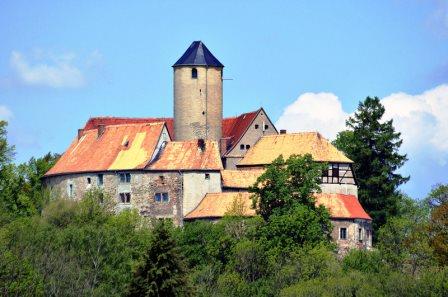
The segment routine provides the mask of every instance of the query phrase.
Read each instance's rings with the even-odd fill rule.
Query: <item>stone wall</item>
[[[361,249],[370,249],[372,246],[372,232],[371,221],[366,220],[362,219],[336,219],[332,218],[331,221],[333,225],[333,229],[331,233],[331,236],[334,242],[338,245],[339,253],[344,254],[348,252],[349,250],[354,248]],[[340,229],[345,227],[347,231],[346,234],[347,234],[346,239],[340,239]],[[359,236],[359,229],[361,229],[361,239]]]
[[[188,140],[201,138],[220,141],[222,132],[222,68],[213,67],[197,66],[192,67],[188,66],[174,67],[174,136],[176,141]],[[192,69],[197,68],[197,78],[192,78]]]
[[[119,172],[88,173],[64,175],[49,177],[45,178],[45,183],[51,190],[53,194],[65,198],[77,200],[82,199],[83,195],[90,189],[97,187],[102,188],[104,192],[112,197],[117,203],[117,210],[135,207],[142,215],[160,218],[172,218],[176,224],[182,224],[182,176],[177,172],[123,171],[131,174],[131,179],[130,183],[120,183]],[[168,193],[169,198],[169,202],[156,202],[154,198],[156,193]],[[120,198],[120,192],[124,193],[127,192],[131,194],[130,203],[121,203]],[[103,174],[103,186],[98,186],[98,174]],[[72,188],[72,195],[70,198],[70,184]],[[91,181],[90,185],[88,182],[88,177]]]

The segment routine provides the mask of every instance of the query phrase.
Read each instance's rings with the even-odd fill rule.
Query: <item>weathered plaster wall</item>
[[[220,172],[183,172],[183,215],[187,214],[195,208],[204,197],[206,193],[216,193],[221,192],[221,177]],[[205,174],[209,174],[209,179],[206,179]]]

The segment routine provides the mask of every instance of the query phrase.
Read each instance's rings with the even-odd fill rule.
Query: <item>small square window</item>
[[[131,174],[129,173],[121,173],[119,174],[120,182],[123,183],[130,183],[131,179]]]
[[[208,173],[205,174],[205,179],[208,180],[210,179],[210,174]]]
[[[241,150],[244,150],[245,149],[245,145],[243,144],[241,144],[240,147]]]
[[[259,125],[257,124],[255,124],[255,129],[258,129],[259,127]]]
[[[246,145],[245,149],[246,147],[247,151],[250,147],[250,145]]]
[[[269,126],[268,125],[264,125],[264,130],[268,130]]]
[[[340,239],[344,240],[347,239],[347,229],[345,228],[340,228]]]
[[[121,204],[122,203],[130,203],[131,195],[131,194],[127,192],[125,193],[120,193],[119,195]]]
[[[155,203],[156,202],[169,202],[169,198],[168,193],[156,193],[154,196]]]

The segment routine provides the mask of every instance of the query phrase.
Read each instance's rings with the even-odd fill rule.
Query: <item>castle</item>
[[[370,248],[372,243],[371,220],[358,201],[356,180],[352,170],[352,161],[317,132],[289,133],[284,130],[278,131],[263,108],[231,118],[223,118],[223,74],[224,66],[201,41],[195,41],[173,66],[174,78],[174,118],[144,118],[98,117],[90,118],[57,163],[44,175],[44,182],[51,191],[70,199],[81,199],[86,191],[96,187],[116,198],[118,209],[136,208],[141,215],[158,218],[171,218],[178,226],[189,220],[216,220],[224,216],[229,207],[238,196],[247,205],[245,215],[255,215],[255,210],[250,208],[250,195],[247,190],[263,172],[264,168],[281,154],[286,158],[293,154],[312,154],[314,162],[328,162],[329,168],[323,173],[321,185],[322,193],[316,194],[316,203],[325,205],[329,209],[334,229],[331,236],[341,249],[357,248]]]

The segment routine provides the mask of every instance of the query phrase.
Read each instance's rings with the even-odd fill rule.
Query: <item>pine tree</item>
[[[145,260],[136,270],[127,296],[190,296],[192,291],[188,281],[186,265],[179,249],[171,233],[168,223],[164,221],[159,221],[154,228],[154,234],[152,243],[147,252]]]
[[[378,230],[385,223],[388,218],[397,214],[398,210],[398,203],[401,197],[397,187],[409,180],[409,177],[405,177],[396,172],[407,160],[406,154],[399,154],[399,149],[402,143],[399,132],[395,132],[392,120],[384,121],[383,117],[385,110],[378,97],[367,97],[364,101],[360,103],[357,110],[354,115],[347,120],[346,124],[349,130],[340,132],[333,144],[339,149],[345,152],[348,157],[354,161],[354,169],[357,179],[359,187],[358,195],[361,203],[366,210],[372,217],[374,230]]]

